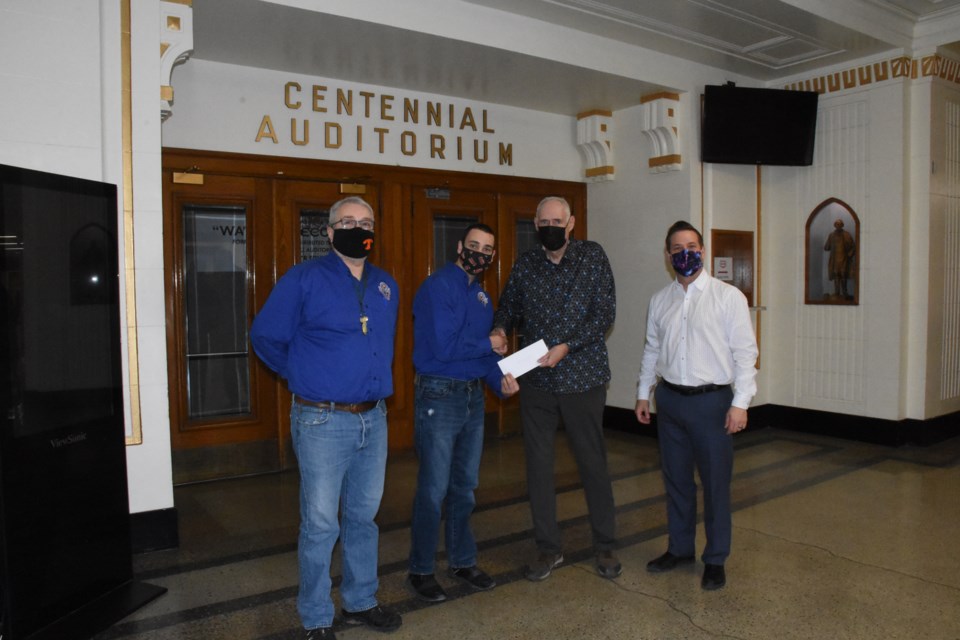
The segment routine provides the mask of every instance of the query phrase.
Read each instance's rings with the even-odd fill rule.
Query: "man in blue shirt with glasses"
[[[401,615],[377,603],[378,527],[374,520],[382,498],[387,452],[386,400],[393,392],[391,371],[398,306],[398,285],[388,273],[366,262],[374,242],[374,213],[372,207],[359,197],[347,197],[332,205],[328,230],[333,251],[326,256],[295,265],[277,283],[251,327],[251,341],[260,360],[286,380],[293,397],[290,435],[301,473],[301,520],[298,550],[300,583],[297,605],[308,640],[332,640],[334,616],[330,574],[332,552],[338,537],[342,547],[341,617],[348,624],[365,624],[378,631],[391,631],[401,626]]]
[[[415,446],[420,465],[411,526],[411,548],[407,586],[418,599],[433,602],[446,600],[446,592],[433,576],[442,512],[445,505],[445,543],[449,576],[479,591],[492,589],[497,583],[477,566],[477,546],[469,522],[474,506],[484,434],[484,381],[499,395],[507,397],[519,389],[512,376],[502,377],[497,362],[506,350],[506,337],[490,334],[494,307],[480,280],[495,256],[495,238],[491,228],[478,222],[467,227],[457,248],[457,259],[434,273],[420,286],[414,301],[414,363],[417,371],[415,393]]]

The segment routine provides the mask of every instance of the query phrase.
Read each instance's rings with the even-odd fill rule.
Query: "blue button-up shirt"
[[[398,304],[398,288],[394,279],[386,272],[368,263],[365,267],[366,286],[362,293],[362,314],[359,291],[360,283],[337,254],[332,252],[326,256],[296,265],[281,277],[253,322],[250,335],[254,350],[266,365],[287,380],[290,392],[307,400],[352,403],[380,400],[392,395],[392,365]],[[362,333],[361,314],[367,317],[367,334]]]
[[[484,291],[478,278],[469,283],[469,276],[456,263],[451,262],[427,278],[419,288],[414,301],[414,365],[419,374],[436,375],[460,380],[485,379],[490,387],[499,395],[501,374],[497,363],[500,357],[491,350],[490,334],[493,318],[493,303],[488,293]]]

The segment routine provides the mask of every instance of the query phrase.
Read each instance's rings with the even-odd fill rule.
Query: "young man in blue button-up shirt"
[[[374,520],[382,498],[387,450],[386,398],[393,392],[391,371],[398,306],[397,283],[388,273],[366,262],[374,241],[374,211],[359,197],[347,197],[331,206],[328,231],[333,249],[329,255],[293,266],[278,282],[251,327],[251,342],[261,360],[285,379],[294,397],[291,413],[291,435],[301,474],[301,520],[298,550],[300,583],[297,605],[308,640],[333,640],[334,607],[331,597],[330,565],[333,548],[339,536],[342,547],[342,617],[347,624],[364,624],[381,631],[395,630],[401,623],[400,614],[377,604],[378,528]]]
[[[469,225],[457,247],[458,258],[430,276],[419,288],[414,301],[414,362],[417,373],[415,395],[415,447],[420,463],[411,526],[411,548],[407,586],[417,598],[435,603],[446,599],[446,594],[434,576],[434,560],[438,544],[442,508],[446,505],[445,538],[449,576],[477,590],[493,589],[495,581],[477,566],[477,546],[468,521],[475,505],[474,490],[477,486],[484,431],[484,381],[502,397],[518,390],[514,378],[501,376],[497,362],[506,349],[506,338],[492,335],[493,303],[479,280],[495,256],[495,235],[486,224]]]

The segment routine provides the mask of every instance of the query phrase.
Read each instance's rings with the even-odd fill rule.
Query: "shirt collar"
[[[461,282],[468,287],[479,283],[480,279],[478,276],[474,278],[473,282],[470,282],[469,276],[464,269],[457,265],[456,261],[451,261],[447,263],[446,267],[449,277],[457,278]],[[452,275],[455,273],[459,275]]]
[[[349,267],[340,256],[331,250],[327,255],[322,258],[334,264],[333,269],[337,272],[346,276],[352,280],[356,280],[353,275]],[[371,265],[368,260],[365,260],[361,274],[361,279],[365,273],[368,277],[371,272]]]
[[[688,290],[691,286],[701,292],[705,290],[709,284],[712,277],[703,266],[698,276],[688,285]],[[683,286],[676,277],[673,282],[673,286],[682,293],[684,292]]]

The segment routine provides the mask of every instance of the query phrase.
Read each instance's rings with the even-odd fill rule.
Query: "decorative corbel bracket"
[[[612,126],[612,112],[605,110],[592,110],[577,115],[577,140],[578,148],[584,161],[584,177],[587,182],[599,182],[612,181],[614,177],[613,152],[611,140]]]
[[[193,54],[193,27],[192,0],[160,0],[160,54],[161,116],[164,121],[172,114],[173,94],[171,79],[174,66],[187,60]]]
[[[652,173],[656,173],[681,169],[681,159],[678,134],[679,93],[660,92],[641,97],[642,132],[652,143],[652,152],[648,164]]]

